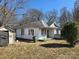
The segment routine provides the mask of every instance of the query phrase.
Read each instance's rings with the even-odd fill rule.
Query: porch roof
[[[47,27],[45,27],[43,28],[40,29],[56,29],[58,28]]]

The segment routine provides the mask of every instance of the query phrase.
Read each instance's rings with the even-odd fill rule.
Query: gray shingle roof
[[[21,25],[19,28],[27,28],[31,27],[40,28],[47,28],[49,26],[42,20],[38,21],[30,22],[29,23]]]

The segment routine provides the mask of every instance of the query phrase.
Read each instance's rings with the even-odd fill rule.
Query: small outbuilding
[[[10,44],[14,44],[16,37],[15,31],[12,29],[8,27],[4,26],[3,26],[1,27],[0,28],[0,44],[1,46]]]

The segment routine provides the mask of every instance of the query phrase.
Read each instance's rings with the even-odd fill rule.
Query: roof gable
[[[58,26],[55,26],[57,25],[53,22],[49,27],[56,28],[58,28]]]
[[[43,20],[41,20],[42,23],[44,27],[48,27],[47,23]]]

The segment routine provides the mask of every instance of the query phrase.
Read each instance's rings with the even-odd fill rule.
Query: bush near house
[[[75,22],[70,22],[66,23],[63,27],[61,31],[61,36],[66,39],[67,42],[70,43],[70,46],[74,46],[76,41],[78,40],[78,24]]]

